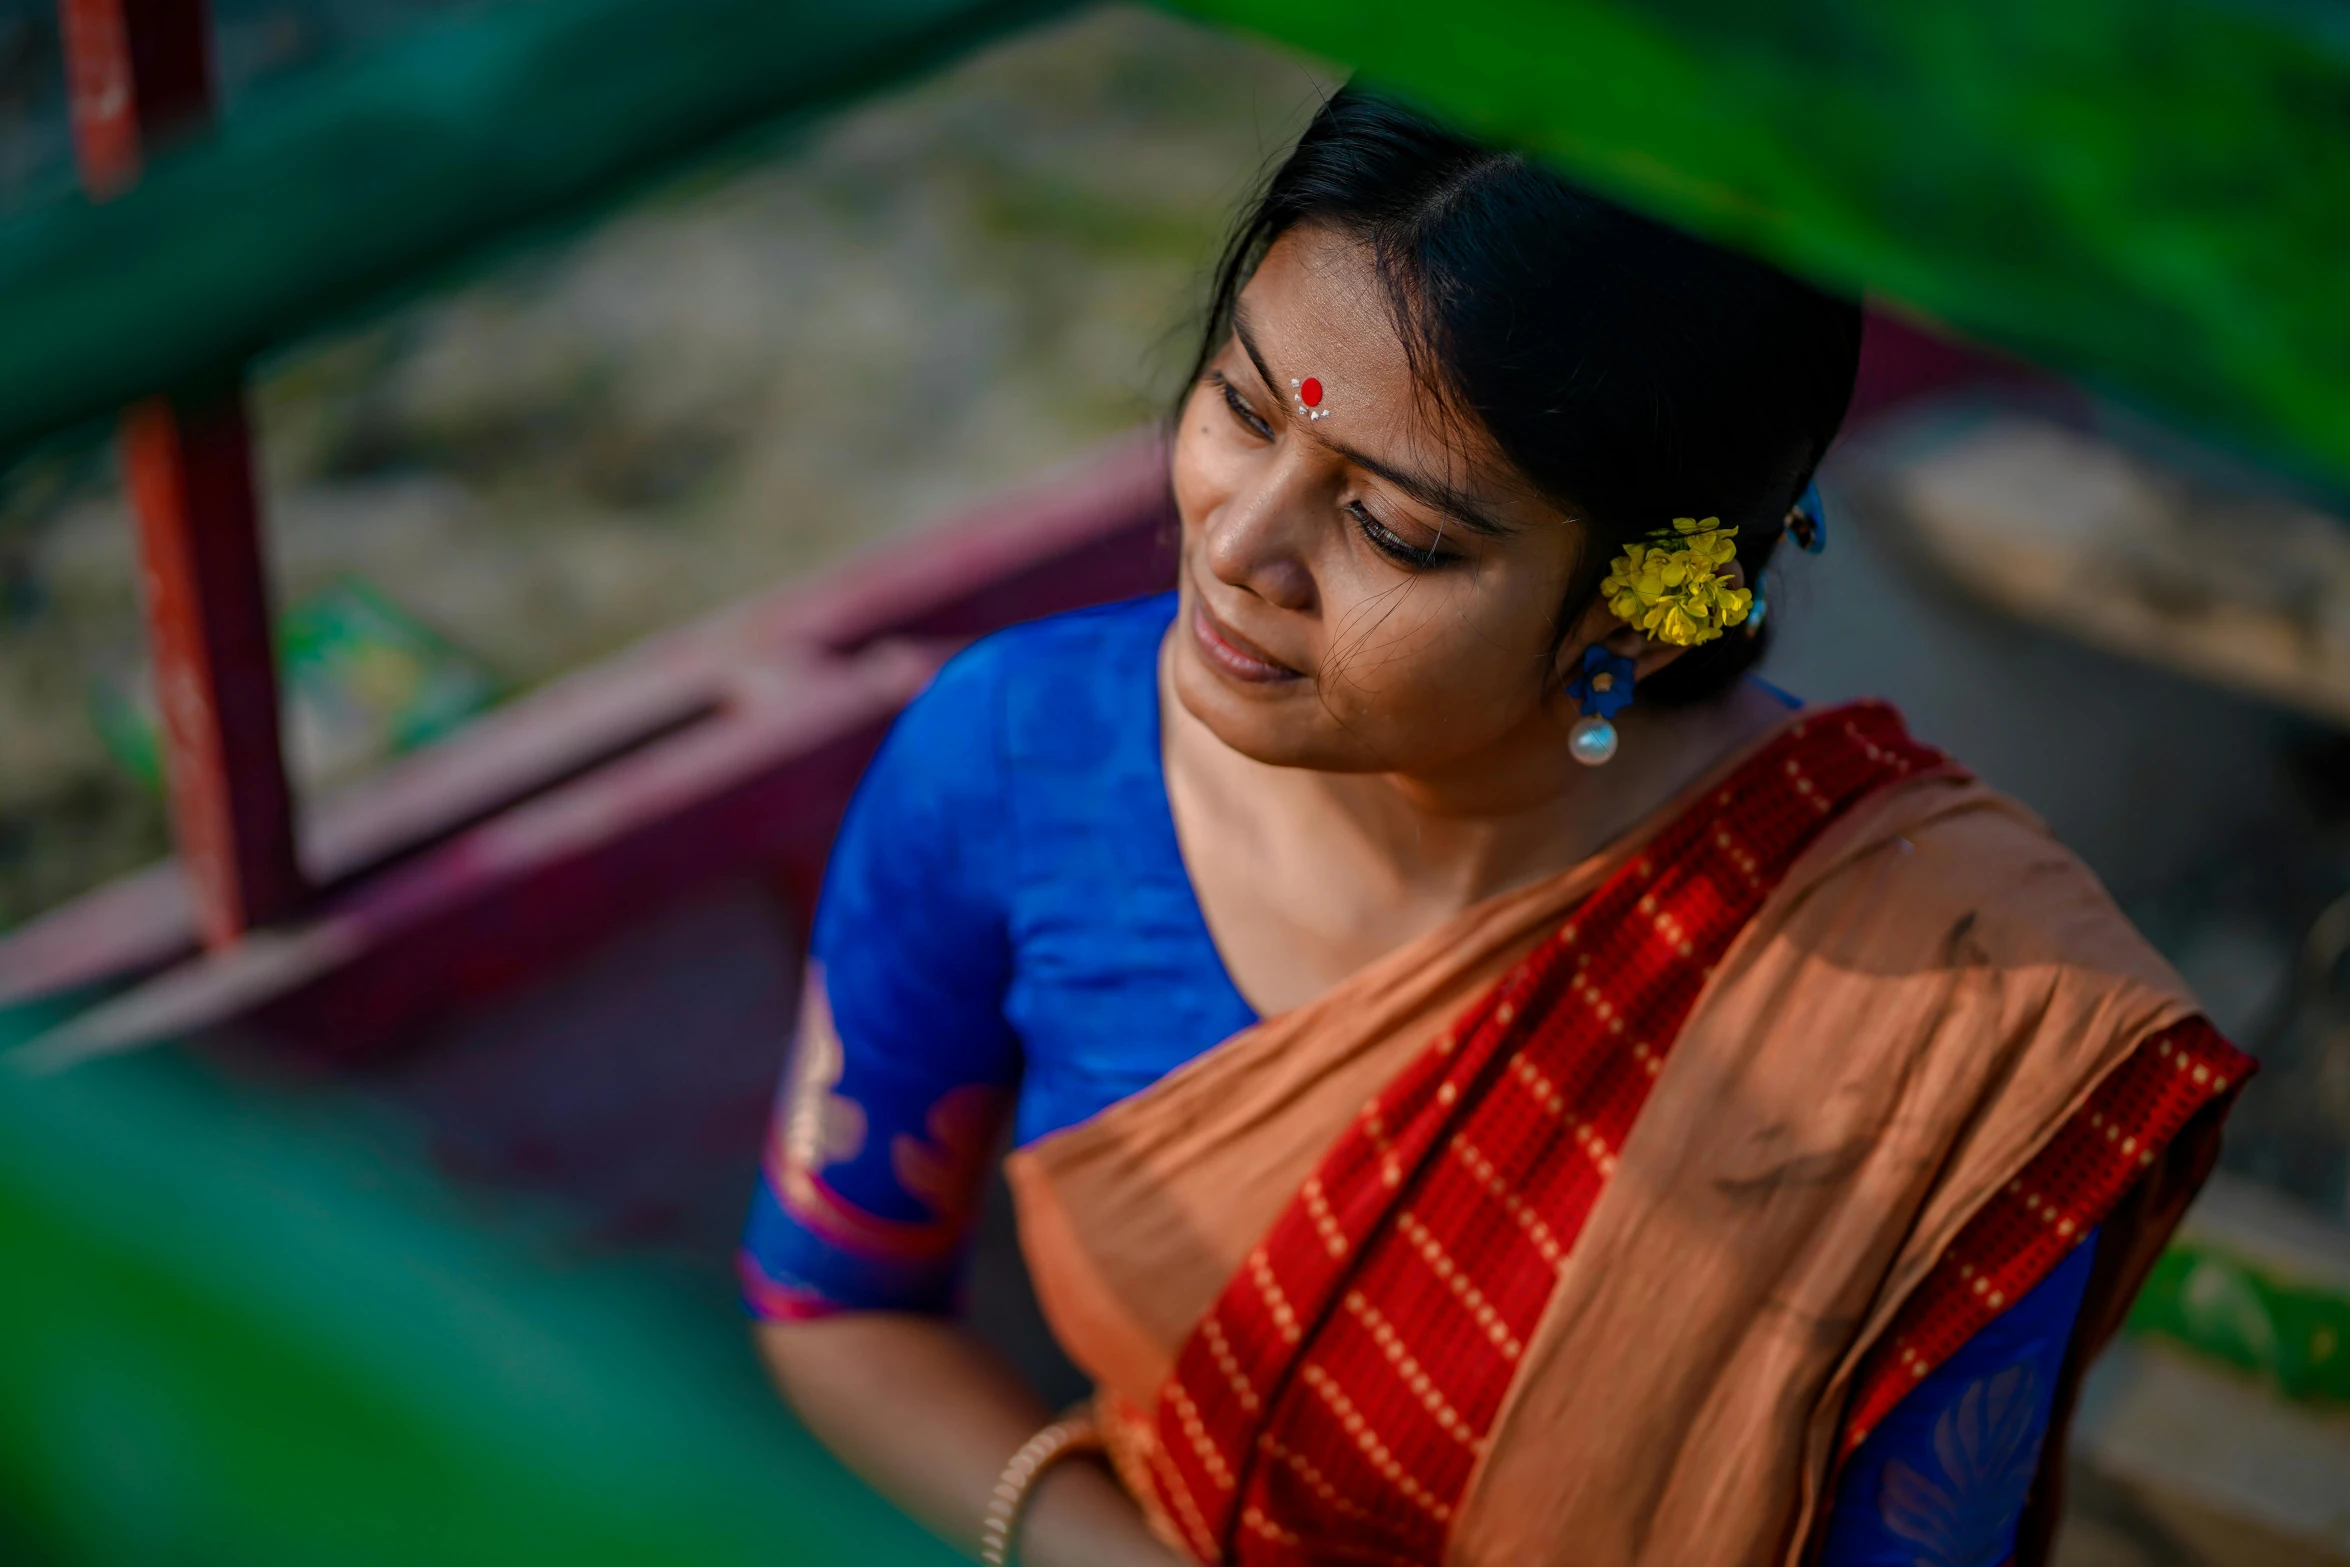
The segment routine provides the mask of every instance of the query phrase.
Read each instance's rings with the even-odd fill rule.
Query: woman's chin
[[[1263,765],[1326,771],[1380,770],[1361,742],[1338,726],[1322,702],[1310,676],[1274,682],[1236,680],[1209,666],[1196,650],[1177,645],[1170,670],[1174,695],[1185,711],[1227,748]]]

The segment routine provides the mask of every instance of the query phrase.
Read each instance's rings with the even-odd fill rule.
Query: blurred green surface
[[[153,1052],[38,1079],[0,1068],[0,1559],[11,1563],[301,1567],[351,1563],[942,1564],[958,1560],[833,1465],[767,1392],[722,1286],[641,1257],[586,1256],[526,1210],[453,1192],[415,1152],[405,1129],[348,1091],[239,1083],[177,1053]],[[2350,1397],[2341,1348],[2350,1302],[2284,1281],[2209,1245],[2183,1244],[2163,1258],[2129,1326],[2256,1374],[2296,1400]],[[43,1019],[24,1011],[0,1017],[0,1050],[23,1040]]]
[[[2145,401],[2343,482],[2350,481],[2350,313],[2340,302],[2350,239],[2350,18],[2322,0],[1926,0],[1903,6],[1829,0],[1761,7],[1720,0],[1505,0],[1432,8],[1391,0],[1318,4],[1191,0],[1180,8],[1354,65],[1501,138],[1534,147],[1637,204]],[[876,0],[853,8],[745,0],[542,0],[437,23],[359,60],[252,94],[215,137],[158,161],[138,189],[102,207],[70,200],[0,227],[0,450],[98,413],[129,396],[286,343],[522,231],[558,219],[739,131],[835,106],[1061,6],[1049,0]]]
[[[2205,1357],[2251,1373],[2289,1398],[2315,1403],[2350,1404],[2350,1300],[2335,1290],[2290,1280],[2220,1247],[2188,1239],[2173,1246],[2158,1262],[2128,1319],[2128,1331],[2162,1338]]]
[[[958,1559],[841,1471],[781,1411],[720,1288],[641,1260],[579,1257],[526,1215],[468,1205],[433,1176],[399,1132],[334,1090],[299,1095],[222,1082],[200,1064],[162,1051],[39,1080],[0,1066],[0,1561],[241,1567],[527,1563],[947,1563]],[[20,1015],[0,1025],[20,1037],[34,1020]]]
[[[1815,277],[1866,289],[1921,315],[2350,484],[2350,11],[2332,0],[1827,0],[1494,0],[1439,7],[1389,0],[1328,4],[1177,0],[1177,9],[1262,33],[1350,65],[1502,140],[1536,149],[1620,198]]]
[[[136,395],[202,378],[431,282],[442,269],[546,225],[593,212],[692,155],[750,131],[841,106],[1023,24],[1068,9],[1065,0],[863,0],[851,7],[796,0],[534,0],[424,25],[360,59],[257,90],[212,133],[152,161],[133,190],[103,204],[76,197],[25,212],[0,227],[0,451],[101,415]]]
[[[298,786],[314,787],[346,780],[383,761],[447,737],[504,695],[493,671],[359,579],[346,577],[288,607],[278,624],[278,665],[286,699],[290,762]],[[99,681],[91,695],[91,719],[118,766],[152,791],[164,790],[160,724],[148,669]]]

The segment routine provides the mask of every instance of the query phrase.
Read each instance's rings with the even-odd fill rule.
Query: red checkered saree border
[[[1892,709],[1866,702],[1813,716],[1790,728],[1647,845],[1368,1104],[1326,1154],[1187,1339],[1152,1412],[1156,1439],[1127,1475],[1145,1504],[1202,1559],[1261,1564],[1436,1561],[1520,1358],[1579,1231],[1712,967],[1804,849],[1842,812],[1884,785],[1952,768],[1944,756],[1910,739]]]
[[[2258,1067],[2198,1015],[2149,1036],[2112,1070],[2025,1169],[1970,1219],[1901,1309],[1857,1371],[1838,1454],[1848,1458],[1908,1392],[2006,1307],[2048,1276],[2082,1236],[2109,1216],[2135,1181],[2202,1108],[2235,1092]]]

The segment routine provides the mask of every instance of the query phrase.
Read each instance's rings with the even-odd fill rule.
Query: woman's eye
[[[1424,548],[1413,544],[1383,524],[1360,502],[1348,502],[1345,509],[1367,541],[1386,555],[1415,570],[1427,570],[1447,565],[1461,557],[1442,548],[1439,542]]]
[[[1275,435],[1271,425],[1256,412],[1221,373],[1215,373],[1211,377],[1232,416],[1252,433],[1261,439],[1269,440]]]

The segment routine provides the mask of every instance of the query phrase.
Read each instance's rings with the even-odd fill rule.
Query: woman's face
[[[1173,458],[1174,486],[1182,523],[1181,606],[1171,673],[1180,702],[1229,746],[1264,763],[1329,770],[1433,774],[1522,740],[1554,741],[1574,715],[1548,696],[1585,640],[1614,624],[1603,611],[1556,655],[1557,622],[1582,530],[1526,485],[1482,429],[1435,408],[1415,381],[1372,259],[1359,244],[1326,230],[1307,228],[1277,240],[1239,298],[1235,329],[1187,400]],[[1324,417],[1309,418],[1296,383],[1318,380]]]

